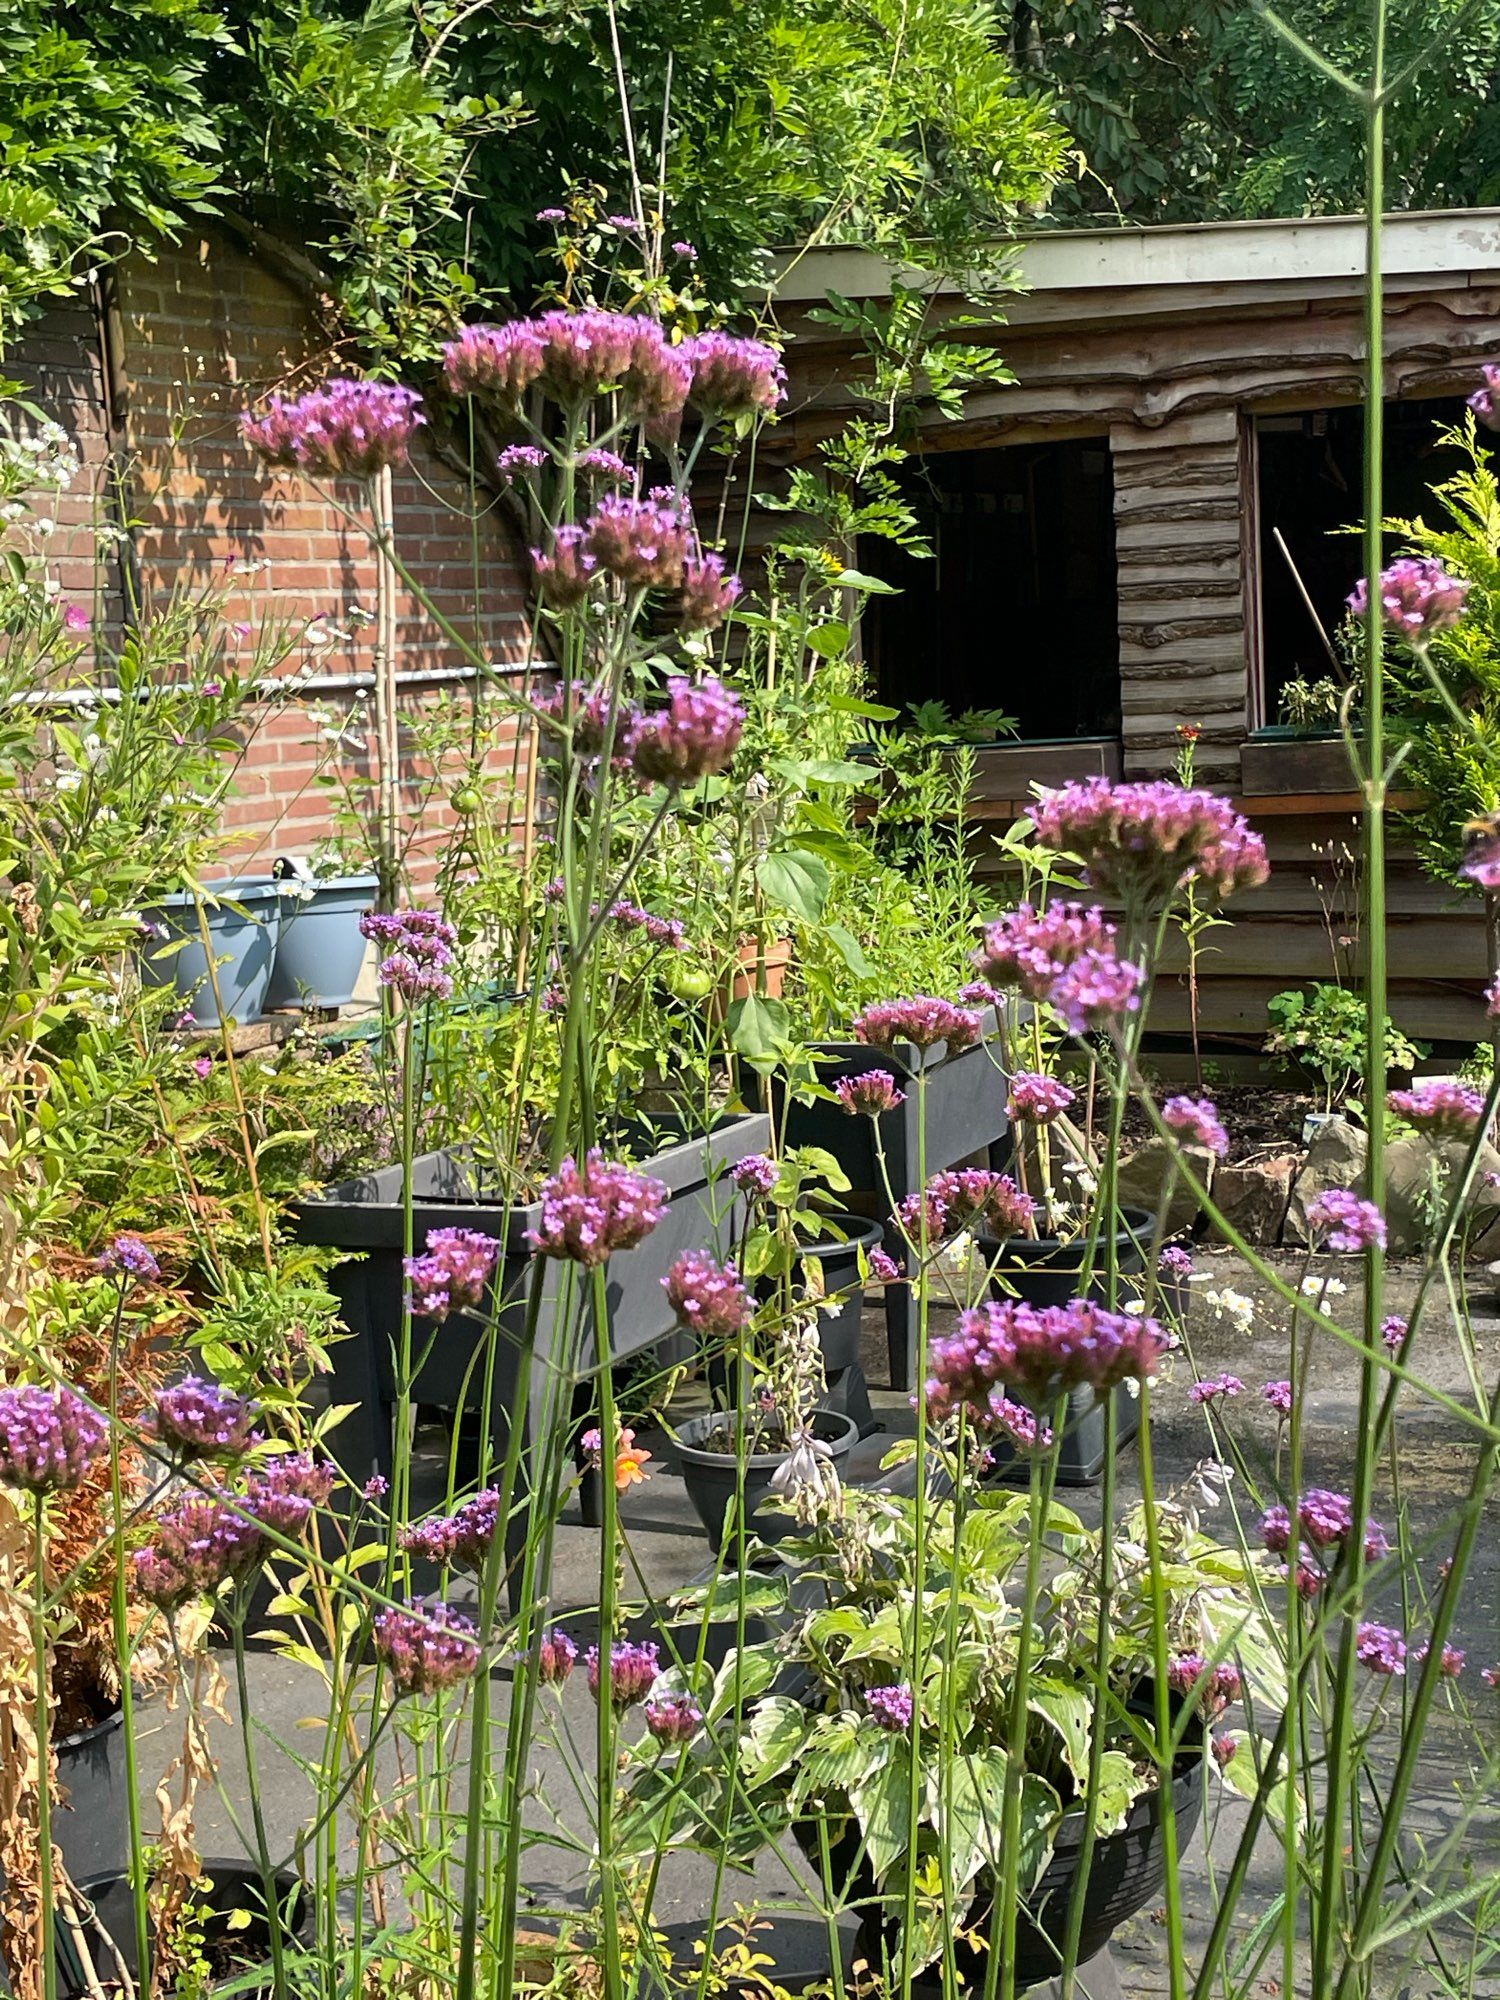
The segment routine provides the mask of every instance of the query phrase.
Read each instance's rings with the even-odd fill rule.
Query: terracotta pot
[[[762,949],[756,939],[743,939],[736,955],[742,969],[733,975],[730,992],[731,1001],[740,1001],[755,993],[763,993],[764,997],[778,999],[782,997],[787,969],[792,957],[792,942],[789,937],[771,941]]]

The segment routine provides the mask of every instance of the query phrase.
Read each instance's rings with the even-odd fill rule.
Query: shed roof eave
[[[1048,231],[1016,244],[1021,282],[1032,291],[1088,290],[1361,279],[1365,270],[1365,222],[1359,215]],[[1500,208],[1397,213],[1384,218],[1382,260],[1386,282],[1457,272],[1500,274]],[[844,246],[829,246],[786,256],[781,263],[772,295],[779,304],[792,305],[821,301],[830,290],[855,299],[886,296],[896,270],[909,282],[932,283],[919,267],[898,267],[876,253]],[[936,290],[950,293],[958,288],[945,280]]]

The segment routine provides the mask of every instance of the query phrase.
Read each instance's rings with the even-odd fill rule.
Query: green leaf
[[[731,1005],[728,1014],[728,1025],[731,1044],[735,1051],[753,1061],[775,1062],[788,1052],[791,1044],[791,1018],[787,1006],[778,1000],[751,994]]]
[[[850,695],[834,693],[825,697],[825,704],[831,712],[848,714],[879,722],[895,721],[899,716],[899,709],[863,700]]]
[[[854,569],[844,569],[835,579],[836,585],[856,589],[871,595],[899,594],[894,586],[881,579]]]
[[[809,650],[826,660],[836,658],[846,650],[850,642],[851,632],[849,625],[843,621],[831,620],[809,629],[805,636],[805,642]]]
[[[738,1750],[739,1773],[747,1787],[753,1788],[781,1775],[800,1753],[806,1741],[813,1719],[802,1703],[786,1696],[771,1695],[757,1705],[741,1735]]]
[[[909,1843],[911,1766],[909,1743],[903,1738],[885,1737],[880,1744],[881,1759],[849,1788],[849,1797],[867,1844],[868,1859],[877,1882],[883,1887],[888,1874],[905,1855]]]
[[[1097,1801],[1096,1833],[1100,1838],[1121,1830],[1136,1798],[1140,1796],[1143,1786],[1130,1757],[1122,1750],[1106,1750],[1101,1757]]]
[[[1054,1728],[1062,1742],[1064,1759],[1076,1780],[1084,1781],[1088,1769],[1093,1703],[1089,1693],[1076,1687],[1041,1679],[1032,1679],[1027,1690],[1027,1705],[1032,1712],[1041,1716]]]
[[[772,851],[761,857],[756,867],[756,880],[762,894],[771,904],[788,911],[810,927],[820,923],[830,888],[830,870],[821,857],[805,849],[784,848]]]
[[[771,1685],[780,1666],[775,1648],[768,1644],[730,1651],[716,1675],[706,1718],[711,1724],[735,1705],[737,1690],[739,1704],[742,1709],[760,1698]]]

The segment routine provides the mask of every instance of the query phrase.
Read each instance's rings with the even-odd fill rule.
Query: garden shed
[[[1303,220],[1050,232],[1023,249],[1024,287],[990,320],[953,291],[935,291],[932,311],[964,337],[998,344],[1016,380],[969,393],[958,421],[921,405],[916,455],[902,475],[936,556],[930,563],[872,548],[860,558],[901,588],[867,617],[863,644],[882,698],[897,707],[937,697],[952,711],[1000,707],[1016,719],[1018,735],[977,748],[971,812],[984,857],[994,852],[986,831],[1013,818],[1033,785],[1096,772],[1140,778],[1173,770],[1180,723],[1198,727],[1197,774],[1235,796],[1269,841],[1272,881],[1236,903],[1234,929],[1214,934],[1203,970],[1202,1022],[1208,1032],[1259,1033],[1272,992],[1348,969],[1355,926],[1355,797],[1339,743],[1282,724],[1284,689],[1331,671],[1325,642],[1359,573],[1360,486],[1363,224],[1334,216]],[[1439,425],[1456,420],[1480,363],[1500,353],[1500,209],[1391,215],[1384,229],[1388,507],[1396,516],[1420,513],[1426,488],[1452,467],[1435,442]],[[835,248],[805,254],[781,279],[778,310],[790,340],[791,409],[767,445],[783,466],[805,460],[848,416],[860,361],[853,341],[817,314],[830,291],[857,303],[889,296],[891,271],[878,257]],[[1478,907],[1428,879],[1397,846],[1392,883],[1393,1012],[1414,1034],[1468,1040],[1478,1031],[1486,949]],[[1187,997],[1167,990],[1158,1002],[1160,1027],[1182,1026]]]

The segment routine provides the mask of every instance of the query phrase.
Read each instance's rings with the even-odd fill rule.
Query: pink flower
[[[593,564],[632,588],[676,589],[683,584],[690,543],[690,524],[674,505],[614,493],[605,495],[583,529],[583,548]]]
[[[659,1654],[657,1644],[616,1641],[611,1649],[607,1673],[609,1699],[617,1710],[622,1710],[645,1698],[660,1674]],[[597,1699],[601,1686],[600,1650],[595,1646],[590,1648],[586,1656],[586,1670],[589,1689]]]
[[[742,594],[743,586],[737,575],[726,575],[723,556],[711,552],[695,557],[689,557],[684,563],[678,613],[679,624],[686,630],[708,631],[719,626]]]
[[[71,632],[81,632],[89,630],[92,622],[90,616],[82,607],[69,603],[63,611],[63,622],[65,629]]]
[[[778,1169],[774,1161],[763,1155],[750,1155],[742,1158],[730,1168],[730,1177],[741,1192],[753,1198],[768,1195],[775,1186],[779,1177]]]
[[[1400,1315],[1390,1315],[1383,1320],[1381,1326],[1382,1341],[1389,1352],[1398,1353],[1408,1336],[1408,1320]]]
[[[905,1093],[897,1087],[895,1078],[890,1072],[877,1068],[837,1079],[832,1086],[842,1108],[851,1115],[864,1115],[874,1118],[898,1108],[905,1100]]]
[[[1053,903],[1041,914],[1025,903],[986,928],[983,947],[972,961],[989,986],[999,989],[1016,987],[1033,1000],[1046,1000],[1063,968],[1086,953],[1109,951],[1116,936],[1116,928],[1104,920],[1102,909],[1071,903]]]
[[[728,1338],[742,1331],[754,1313],[754,1303],[732,1262],[720,1264],[707,1250],[698,1249],[685,1252],[674,1264],[662,1283],[679,1324],[709,1338]]]
[[[241,419],[242,434],[270,466],[296,469],[320,477],[369,477],[386,466],[404,463],[415,429],[425,421],[416,392],[398,385],[341,377],[290,402],[274,396],[262,416],[246,412]]]
[[[696,685],[682,677],[674,681],[666,706],[643,714],[630,746],[633,764],[638,775],[649,782],[681,786],[718,774],[729,762],[740,742],[745,720],[744,706],[716,679],[711,677]]]
[[[987,1420],[991,1391],[998,1385],[1020,1386],[1039,1398],[1086,1385],[1100,1393],[1127,1379],[1149,1379],[1168,1346],[1167,1334],[1155,1321],[1142,1315],[1113,1313],[1091,1301],[1076,1300],[1065,1306],[1039,1308],[1007,1299],[963,1312],[953,1333],[935,1338],[929,1348],[930,1377],[924,1389],[929,1415],[936,1421],[965,1404],[980,1424]]]
[[[238,1457],[251,1442],[258,1405],[191,1374],[173,1386],[161,1390],[144,1428],[180,1459]]]
[[[694,1738],[703,1721],[703,1712],[697,1703],[687,1694],[667,1694],[646,1702],[644,1713],[647,1730],[655,1740],[664,1744],[680,1746]]]
[[[380,963],[377,975],[382,985],[400,994],[408,1003],[423,999],[448,999],[453,991],[453,980],[447,969],[452,964],[457,940],[457,930],[434,910],[416,909],[390,913],[367,912],[358,920],[361,934],[386,949],[388,954]]]
[[[1436,559],[1404,557],[1391,564],[1379,577],[1379,603],[1382,619],[1412,644],[1419,644],[1457,622],[1464,611],[1469,582],[1448,575]],[[1352,617],[1365,618],[1369,610],[1368,579],[1362,579],[1346,601]]]
[[[786,377],[778,353],[763,342],[715,331],[693,336],[682,345],[692,368],[691,398],[699,407],[720,418],[773,413],[784,398]]]
[[[496,463],[498,472],[503,480],[511,482],[526,473],[541,469],[548,461],[548,454],[540,447],[523,444],[509,445],[499,453]]]
[[[585,546],[585,529],[576,525],[565,525],[556,530],[549,550],[533,548],[530,552],[533,577],[543,602],[555,611],[571,609],[582,603],[586,597],[598,566],[596,559]]]
[[[851,1023],[854,1039],[887,1051],[903,1040],[923,1050],[944,1042],[950,1054],[956,1054],[979,1042],[983,1025],[979,1013],[958,1007],[943,999],[920,995],[909,999],[876,1003],[866,1007]]]
[[[1464,1650],[1445,1643],[1440,1654],[1439,1671],[1442,1678],[1457,1679],[1463,1673],[1466,1657]],[[1431,1651],[1431,1641],[1422,1643],[1413,1656],[1418,1663],[1426,1663]]]
[[[441,1323],[455,1312],[473,1312],[482,1305],[499,1256],[500,1241],[484,1233],[458,1227],[430,1230],[423,1253],[403,1260],[411,1312]]]
[[[1374,1248],[1384,1248],[1386,1241],[1386,1224],[1378,1207],[1349,1190],[1328,1190],[1308,1207],[1307,1218],[1310,1229],[1325,1240],[1325,1247],[1334,1252],[1351,1254]]]
[[[607,1162],[597,1148],[589,1153],[582,1170],[570,1156],[541,1187],[539,1225],[527,1233],[527,1241],[543,1255],[576,1261],[590,1267],[601,1264],[616,1252],[632,1248],[653,1230],[666,1212],[670,1192],[665,1185],[622,1164]]]
[[[1162,1122],[1186,1141],[1204,1148],[1219,1158],[1225,1157],[1229,1149],[1229,1140],[1216,1108],[1208,1099],[1180,1095],[1168,1098],[1162,1108]]]
[[[205,1080],[211,1075],[213,1067],[213,1059],[206,1055],[201,1055],[194,1059],[191,1066],[196,1076],[201,1080]]]
[[[1059,975],[1047,997],[1071,1033],[1081,1036],[1120,1021],[1127,1015],[1139,1011],[1144,976],[1138,965],[1106,953],[1088,952],[1073,961]]]
[[[1191,1276],[1194,1269],[1190,1253],[1181,1245],[1172,1244],[1163,1248],[1158,1257],[1157,1264],[1158,1272],[1162,1278],[1182,1281]]]
[[[37,1495],[69,1489],[78,1485],[104,1449],[108,1432],[107,1421],[67,1385],[52,1389],[26,1385],[0,1389],[0,1482]]]
[[[1243,1392],[1244,1385],[1240,1378],[1231,1374],[1223,1374],[1216,1377],[1198,1381],[1191,1385],[1188,1392],[1190,1401],[1202,1405],[1215,1404],[1237,1396]]]
[[[631,466],[618,454],[605,448],[591,448],[580,453],[575,461],[577,470],[605,483],[628,484],[634,476]]]
[[[1094,776],[1044,793],[1028,810],[1041,841],[1049,847],[1079,856],[1088,867],[1090,880],[1133,906],[1160,906],[1188,879],[1196,879],[1219,898],[1264,881],[1268,873],[1264,843],[1226,800],[1210,792],[1161,781],[1121,783]]]
[[[895,1260],[882,1248],[876,1247],[869,1254],[869,1269],[872,1280],[882,1286],[904,1281],[905,1274]]]
[[[333,1466],[313,1460],[306,1452],[279,1456],[248,1481],[243,1503],[246,1512],[263,1528],[289,1539],[302,1533],[316,1508],[327,1505],[337,1479]]]
[[[578,1646],[569,1634],[557,1628],[553,1628],[543,1634],[539,1649],[539,1677],[545,1685],[561,1685],[570,1676],[578,1654]]]
[[[1260,1393],[1264,1401],[1283,1418],[1290,1415],[1293,1403],[1293,1389],[1290,1379],[1280,1379],[1266,1382],[1262,1385]]]
[[[969,1226],[978,1226],[985,1235],[1002,1240],[1024,1232],[1036,1214],[1036,1201],[1021,1190],[1010,1176],[978,1168],[942,1172],[932,1177],[925,1190],[934,1214],[941,1218],[941,1233],[948,1234]]]
[[[1385,1676],[1401,1676],[1405,1675],[1407,1649],[1402,1635],[1394,1628],[1367,1621],[1358,1627],[1356,1638],[1356,1658],[1372,1672]]]
[[[1387,1100],[1389,1108],[1422,1134],[1437,1139],[1469,1139],[1476,1132],[1484,1112],[1485,1099],[1483,1094],[1447,1079],[1422,1079],[1410,1090],[1390,1091]]]
[[[265,1540],[259,1524],[230,1505],[224,1496],[191,1494],[152,1523],[153,1540],[132,1555],[135,1587],[146,1600],[164,1609],[174,1609],[191,1599],[215,1591],[226,1579],[245,1576],[265,1558]]]
[[[475,395],[511,407],[541,375],[545,360],[543,343],[533,321],[521,320],[503,326],[469,325],[443,349],[443,378],[446,386],[454,395]]]
[[[535,220],[539,223],[550,224],[560,223],[566,220],[566,212],[563,208],[556,206],[547,206],[536,212]]]
[[[910,1729],[915,1711],[915,1704],[912,1692],[908,1685],[901,1683],[872,1688],[865,1693],[864,1698],[870,1718],[884,1731],[895,1734],[904,1733]]]
[[[386,1667],[397,1695],[427,1695],[437,1693],[473,1676],[480,1663],[480,1648],[477,1628],[471,1619],[443,1604],[429,1606],[389,1607],[376,1616],[373,1631],[375,1653]]]
[[[1040,1125],[1050,1124],[1076,1101],[1076,1094],[1059,1080],[1040,1073],[1018,1072],[1012,1076],[1008,1107],[1008,1114],[1012,1120]]]
[[[1480,424],[1492,430],[1500,430],[1500,364],[1488,363],[1481,366],[1482,386],[1469,397],[1468,406]]]
[[[684,240],[679,240],[672,243],[671,248],[673,255],[684,261],[692,263],[698,260],[699,253],[693,244]]]

